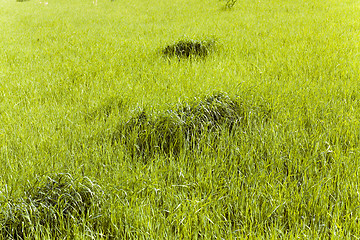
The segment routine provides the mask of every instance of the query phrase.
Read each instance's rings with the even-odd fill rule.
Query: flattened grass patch
[[[103,103],[93,108],[92,108],[86,113],[85,118],[88,121],[92,121],[96,119],[104,119],[106,120],[115,110],[115,112],[120,110],[123,109],[126,104],[126,102],[124,99],[115,97],[110,97],[106,99],[105,99]]]

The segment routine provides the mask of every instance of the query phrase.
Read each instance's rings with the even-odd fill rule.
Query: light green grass
[[[53,229],[42,226],[35,218],[39,212],[24,214],[31,204],[27,192],[57,174],[66,173],[81,184],[81,178],[89,178],[105,192],[92,200],[102,205],[89,211],[89,215],[60,220],[58,231],[62,238],[89,239],[231,239],[355,239],[360,237],[359,225],[360,203],[359,189],[360,97],[359,91],[360,55],[360,1],[343,1],[297,0],[237,1],[233,8],[223,11],[224,1],[211,0],[139,1],[99,1],[96,7],[89,1],[49,0],[47,6],[36,1],[0,0],[0,233],[6,238],[4,230],[16,225],[3,225],[14,215],[29,216],[29,239],[55,238]],[[177,155],[151,151],[143,155],[131,154],[125,140],[134,140],[138,131],[114,143],[113,138],[128,121],[143,111],[154,121],[187,104],[195,104],[220,92],[241,104],[244,115],[239,128],[230,133],[226,126],[193,138],[193,142],[184,144]],[[160,50],[183,39],[203,40],[216,39],[216,50],[204,59],[166,59]],[[100,220],[91,220],[98,213]],[[86,222],[93,221],[97,228]],[[52,206],[45,205],[51,212]],[[151,126],[145,131],[152,132]]]

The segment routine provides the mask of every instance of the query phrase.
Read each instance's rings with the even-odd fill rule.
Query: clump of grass
[[[232,9],[237,1],[238,0],[227,0],[226,4],[224,5],[223,9],[226,10]]]
[[[25,2],[30,0],[16,0],[16,2]]]
[[[165,56],[169,57],[173,57],[175,56],[179,58],[201,57],[205,57],[214,49],[215,45],[215,41],[213,40],[206,40],[202,41],[194,40],[180,40],[180,41],[174,44],[169,45],[162,50],[162,54]]]
[[[225,94],[221,93],[206,97],[202,100],[198,100],[191,103],[185,103],[175,109],[171,109],[164,112],[155,117],[151,117],[147,112],[143,111],[119,127],[118,131],[114,136],[115,141],[122,139],[125,144],[132,154],[151,155],[157,152],[176,155],[187,146],[190,147],[200,141],[202,137],[210,133],[219,134],[224,130],[231,134],[234,130],[239,128],[243,123],[247,121],[248,116],[245,104],[239,99],[234,99]]]
[[[52,177],[48,177],[44,182],[40,180],[28,186],[24,197],[17,201],[9,200],[2,208],[0,215],[0,236],[10,239],[23,239],[36,236],[40,233],[49,236],[53,238],[58,238],[72,235],[82,227],[96,231],[101,229],[106,217],[101,213],[104,193],[100,186],[95,183],[88,178],[84,177],[81,181],[72,177],[70,174],[57,174]]]
[[[225,6],[225,7],[229,9],[233,8],[233,7],[237,1],[238,0],[228,0]]]

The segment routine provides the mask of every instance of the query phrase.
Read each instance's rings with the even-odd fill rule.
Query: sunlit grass
[[[278,239],[359,238],[359,136],[360,132],[359,89],[359,5],[358,1],[299,1],[295,0],[237,1],[229,11],[223,11],[224,1],[108,1],[98,0],[95,6],[92,1],[49,0],[46,4],[31,0],[22,2],[6,0],[0,6],[0,190],[0,238],[17,238],[15,234],[32,239],[56,238],[93,239],[109,238],[122,239]],[[210,39],[214,41],[214,48],[200,57],[167,57],[162,54],[166,47],[186,40],[194,45]],[[83,195],[77,193],[84,190],[96,193],[86,214],[80,214],[75,206],[82,206]],[[49,178],[60,182],[63,175],[66,188],[46,188]],[[46,195],[54,202],[66,199],[66,205],[47,204]],[[50,226],[41,221],[46,217],[55,223]],[[69,206],[76,210],[67,212]]]

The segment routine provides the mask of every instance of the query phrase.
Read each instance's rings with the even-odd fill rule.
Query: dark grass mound
[[[132,155],[136,155],[147,156],[156,153],[163,153],[167,154],[178,155],[182,149],[187,147],[191,149],[195,145],[206,135],[211,134],[218,135],[225,131],[231,134],[235,130],[240,128],[246,122],[249,115],[246,108],[245,104],[239,100],[235,100],[223,94],[217,94],[189,104],[184,104],[176,109],[167,111],[152,119],[145,111],[132,118],[127,122],[119,127],[118,133],[114,134],[113,140],[116,141],[122,140]],[[260,110],[266,112],[268,114],[267,110]]]
[[[205,57],[213,50],[215,45],[215,40],[203,41],[186,40],[182,40],[177,43],[167,46],[166,48],[162,50],[162,54],[165,56],[169,57],[173,57],[175,56],[179,58],[201,57]]]
[[[6,239],[20,239],[35,238],[34,234],[44,233],[44,238],[46,234],[54,239],[59,239],[65,237],[70,237],[74,232],[74,226],[81,230],[85,229],[93,231],[99,231],[103,232],[104,226],[108,221],[105,216],[101,213],[104,194],[100,187],[87,178],[85,178],[80,181],[67,174],[58,174],[51,178],[49,177],[44,181],[39,181],[29,187],[25,193],[25,197],[17,201],[9,200],[2,208],[0,212],[0,236]],[[97,218],[93,219],[96,214]]]
[[[226,10],[232,9],[237,1],[238,0],[227,0],[227,1],[223,9]]]

